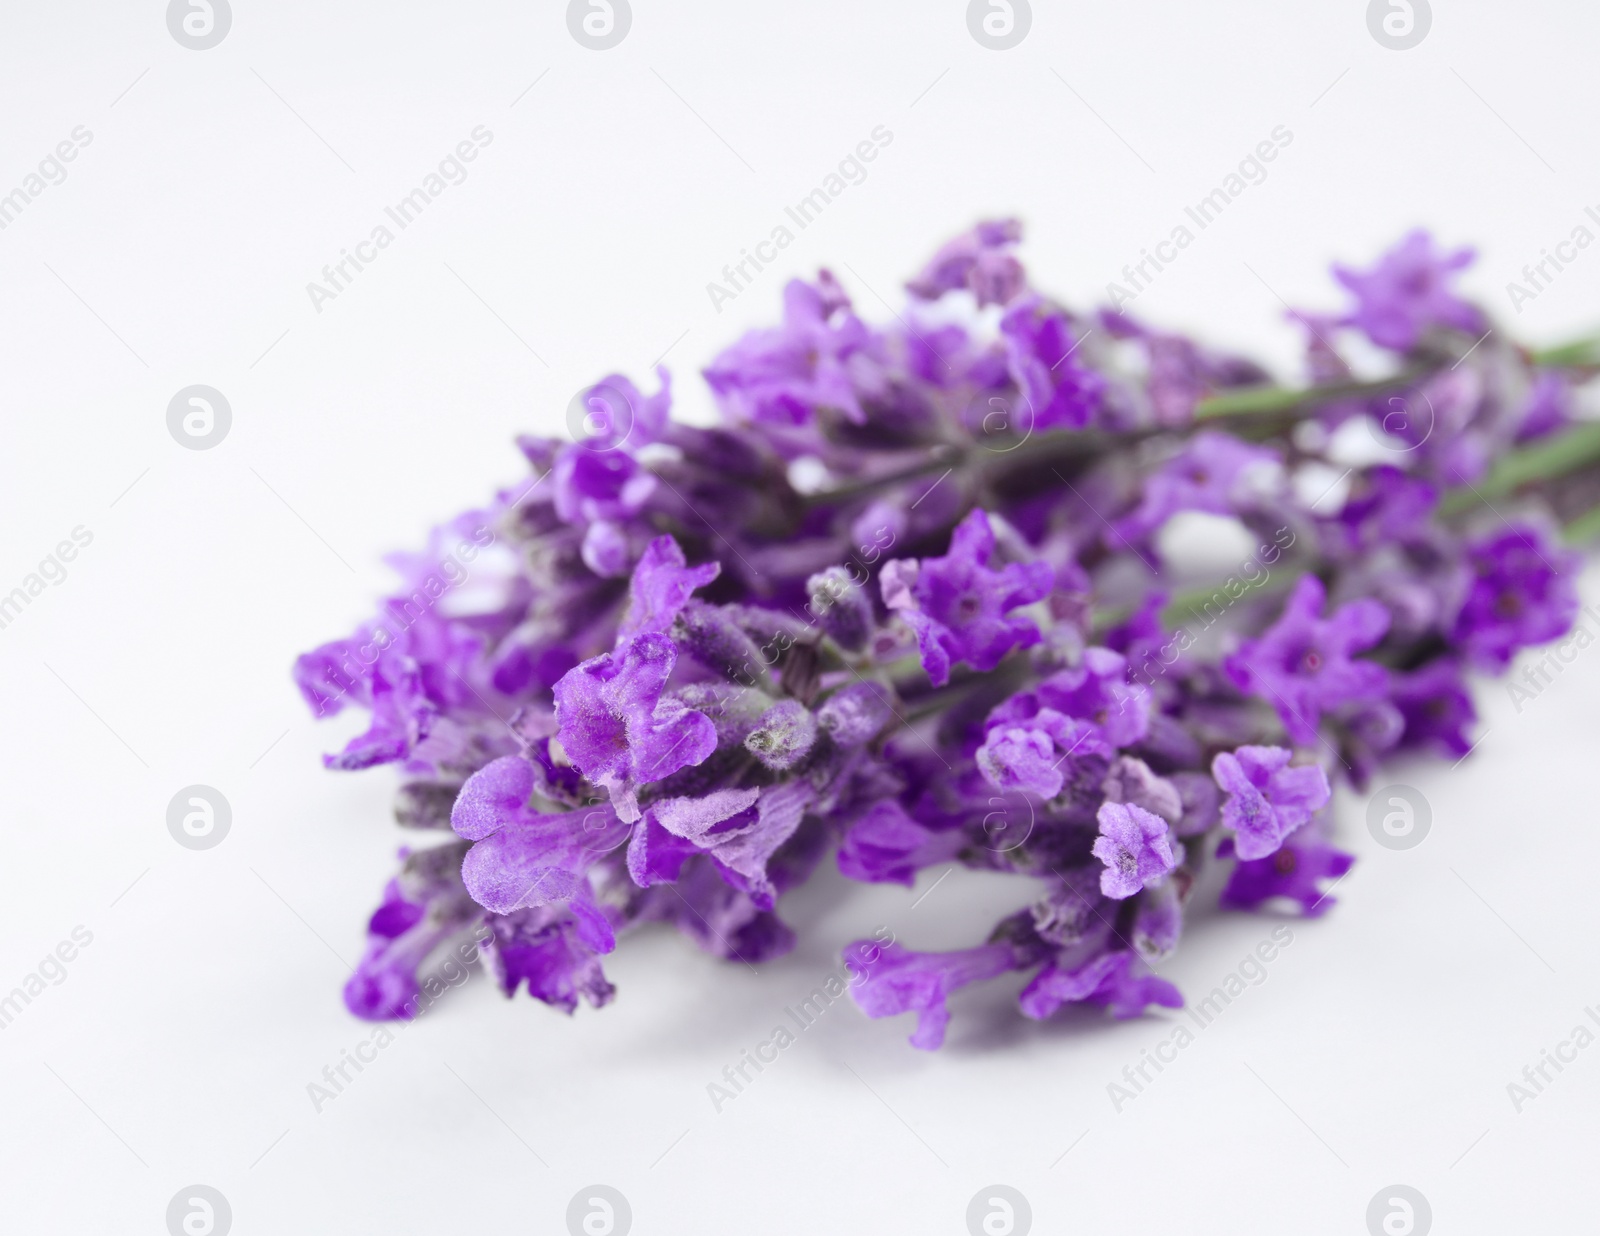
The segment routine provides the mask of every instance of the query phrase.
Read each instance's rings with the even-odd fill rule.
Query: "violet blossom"
[[[325,763],[346,772],[391,764],[399,775],[395,819],[415,837],[383,891],[344,1001],[362,1019],[413,1019],[480,965],[499,989],[568,1012],[622,998],[603,962],[646,924],[662,924],[714,958],[757,968],[796,947],[787,899],[825,865],[911,905],[932,916],[961,896],[957,865],[1017,890],[1000,922],[945,953],[863,940],[844,949],[855,1001],[869,1017],[916,1013],[915,1047],[941,1045],[955,991],[1016,972],[1017,1011],[1037,1020],[1081,1004],[1124,1018],[1181,1007],[1182,994],[1154,970],[1205,917],[1206,901],[1239,913],[1287,903],[1320,917],[1354,861],[1331,840],[1354,826],[1333,810],[1333,783],[1359,786],[1400,755],[1464,759],[1475,750],[1474,676],[1505,674],[1520,651],[1565,637],[1578,615],[1576,542],[1600,530],[1600,458],[1578,389],[1595,374],[1582,349],[1531,356],[1452,289],[1471,252],[1446,253],[1415,232],[1368,270],[1335,270],[1356,304],[1349,314],[1302,312],[1310,388],[1275,384],[1262,366],[1109,309],[1065,307],[1035,289],[1019,259],[1020,223],[985,220],[940,249],[908,285],[915,315],[869,322],[830,272],[784,286],[780,320],[731,342],[703,373],[721,421],[700,426],[673,419],[668,373],[650,396],[616,373],[585,390],[567,437],[519,437],[523,475],[391,562],[400,576],[369,622],[297,659],[293,681],[318,717],[359,709],[366,723]],[[1260,539],[1245,568],[1220,581],[1146,552],[1161,527],[1180,511],[1227,517]],[[1360,417],[1406,446],[1376,465],[1348,464],[1334,443]],[[1353,331],[1397,355],[1353,392]]]
[[[560,739],[567,756],[592,782],[606,790],[623,821],[639,819],[638,788],[707,758],[716,747],[716,731],[711,719],[676,700],[662,695],[678,656],[675,644],[661,632],[647,632],[627,640],[616,653],[602,655],[578,665],[553,687]]]
[[[1317,725],[1322,713],[1338,705],[1376,697],[1383,692],[1389,679],[1386,669],[1375,662],[1353,660],[1353,654],[1372,648],[1383,636],[1391,622],[1389,612],[1376,601],[1364,599],[1345,604],[1324,620],[1321,616],[1326,589],[1319,578],[1309,574],[1301,578],[1285,604],[1277,622],[1257,639],[1247,641],[1224,663],[1231,678],[1242,689],[1273,704],[1292,740],[1306,745],[1317,740]]]
[[[1415,345],[1425,329],[1437,324],[1472,333],[1483,330],[1484,317],[1480,309],[1457,297],[1448,287],[1455,274],[1475,260],[1474,250],[1464,249],[1448,254],[1436,251],[1430,236],[1422,230],[1412,231],[1371,270],[1364,273],[1339,264],[1334,267],[1334,275],[1354,294],[1358,304],[1346,321],[1364,331],[1377,345],[1405,352]]]
[[[1579,559],[1576,554],[1552,545],[1539,529],[1527,525],[1511,526],[1467,547],[1466,560],[1475,577],[1455,623],[1453,637],[1471,661],[1491,670],[1503,670],[1518,649],[1554,640],[1569,631],[1580,607],[1574,577]]]
[[[1175,854],[1166,821],[1139,806],[1106,801],[1099,809],[1098,816],[1100,835],[1093,844],[1092,853],[1106,865],[1101,877],[1101,890],[1108,898],[1124,899],[1166,876],[1182,858],[1182,847],[1178,846]]]
[[[1233,834],[1236,851],[1242,860],[1262,859],[1274,853],[1289,835],[1308,822],[1330,800],[1331,792],[1325,772],[1317,765],[1290,767],[1293,752],[1280,747],[1244,746],[1232,752],[1218,753],[1212,765],[1214,779],[1227,796],[1221,808],[1222,825]]]
[[[1041,599],[1051,588],[1052,572],[1044,562],[1010,563],[995,571],[988,566],[997,545],[987,514],[975,508],[953,531],[948,554],[939,558],[891,561],[881,575],[884,602],[915,631],[924,667],[935,687],[948,683],[952,665],[963,662],[980,671],[992,670],[1012,648],[1033,646],[1041,638],[1037,625],[1025,617],[1009,617],[1009,611]]]
[[[911,1045],[928,1051],[942,1045],[950,1018],[946,1000],[953,991],[977,981],[993,978],[1013,968],[1013,954],[1007,947],[991,945],[943,953],[919,953],[897,945],[879,946],[870,941],[858,941],[846,947],[843,957],[855,977],[851,994],[868,1017],[888,1016],[910,1011],[918,1013],[916,1029],[910,1037]]]

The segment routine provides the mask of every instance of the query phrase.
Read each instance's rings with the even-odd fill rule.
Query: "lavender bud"
[[[836,692],[823,704],[818,713],[817,722],[839,748],[849,749],[864,745],[882,731],[893,715],[884,687],[874,683],[859,681]]]
[[[414,781],[402,785],[397,792],[394,809],[396,820],[402,827],[421,829],[449,829],[452,806],[460,788],[458,784],[423,781]]]
[[[1124,755],[1112,763],[1101,788],[1108,802],[1134,804],[1165,820],[1169,824],[1176,824],[1184,815],[1184,806],[1180,793],[1171,782],[1154,774],[1145,761]]]
[[[762,716],[759,727],[745,739],[744,746],[767,767],[777,771],[789,770],[810,751],[816,739],[817,719],[795,699],[781,700]]]
[[[821,661],[817,643],[808,642],[794,644],[786,650],[779,676],[780,687],[784,693],[800,700],[809,706],[816,694],[820,684],[821,672]]]
[[[807,580],[806,587],[810,597],[810,611],[819,625],[841,648],[851,652],[859,651],[865,646],[874,626],[873,612],[868,598],[843,567],[836,566],[814,575]]]
[[[705,682],[685,686],[673,692],[673,698],[710,718],[716,730],[718,749],[740,745],[756,729],[772,702],[771,698],[762,692],[726,683]]]
[[[1182,927],[1182,911],[1178,889],[1173,881],[1167,881],[1146,890],[1141,897],[1133,928],[1132,939],[1136,949],[1149,960],[1156,961],[1168,956],[1175,949]]]
[[[722,612],[721,608],[691,599],[675,621],[672,634],[675,642],[702,664],[725,677],[746,685],[754,685],[765,680],[763,658],[752,639]]]

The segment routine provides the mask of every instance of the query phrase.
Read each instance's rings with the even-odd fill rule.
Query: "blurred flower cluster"
[[[1595,528],[1600,496],[1600,439],[1576,403],[1597,362],[1584,347],[1537,355],[1511,342],[1451,287],[1471,252],[1444,253],[1418,231],[1366,271],[1335,267],[1350,307],[1289,315],[1305,337],[1306,379],[1277,385],[1260,365],[1112,311],[1075,313],[1035,288],[1018,260],[1019,224],[988,221],[945,246],[908,285],[910,307],[889,326],[868,325],[830,272],[786,286],[780,323],[737,340],[704,371],[722,419],[710,428],[674,420],[666,371],[651,395],[613,375],[582,394],[570,439],[522,438],[529,476],[436,532],[427,552],[395,559],[403,580],[375,621],[298,659],[294,677],[317,714],[363,708],[371,726],[327,762],[338,769],[399,765],[399,823],[440,839],[402,852],[344,998],[362,1018],[415,1016],[436,959],[472,938],[498,984],[567,1010],[614,997],[602,963],[624,933],[668,923],[713,955],[757,964],[794,946],[780,900],[828,861],[851,880],[912,885],[926,867],[955,865],[1016,875],[1016,910],[968,949],[939,953],[862,941],[845,948],[855,999],[869,1016],[915,1012],[915,1046],[940,1046],[956,988],[1019,971],[1021,1013],[1036,1019],[1081,1002],[1127,1017],[1183,998],[1154,968],[1174,950],[1199,882],[1235,910],[1289,904],[1317,916],[1353,860],[1329,843],[1332,786],[1363,786],[1378,764],[1404,753],[1468,754],[1475,722],[1469,677],[1504,673],[1519,649],[1561,638],[1577,616],[1575,539]]]

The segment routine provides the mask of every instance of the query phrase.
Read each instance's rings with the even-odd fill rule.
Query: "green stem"
[[[1586,422],[1574,426],[1558,436],[1510,451],[1499,460],[1480,483],[1450,490],[1441,501],[1440,513],[1446,517],[1463,513],[1480,504],[1508,497],[1529,484],[1557,478],[1600,461],[1600,422]]]
[[[1079,459],[1111,450],[1166,430],[1154,430],[1125,435],[1110,435],[1094,431],[1060,431],[1047,433],[1003,451],[979,444],[942,443],[928,459],[887,475],[807,496],[806,505],[812,506],[866,494],[894,484],[965,465],[977,458],[990,467],[1039,462],[1054,456]],[[1441,366],[1416,364],[1379,379],[1303,388],[1264,385],[1226,390],[1203,399],[1195,407],[1194,424],[1235,419],[1245,424],[1233,426],[1236,432],[1249,433],[1245,426],[1257,418],[1275,425],[1271,418],[1299,419],[1320,406],[1337,400],[1369,397],[1409,386]],[[1532,364],[1545,368],[1600,369],[1600,335],[1547,348],[1527,350]]]
[[[1529,357],[1535,365],[1553,368],[1600,368],[1600,335],[1572,341],[1546,349],[1533,349],[1529,351]]]
[[[802,502],[808,507],[834,503],[873,493],[903,482],[959,466],[965,461],[966,451],[950,444],[935,448],[935,454],[927,460],[872,478],[803,496]]]
[[[1257,583],[1248,583],[1237,597],[1229,597],[1225,587],[1227,579],[1179,593],[1162,609],[1160,617],[1164,629],[1175,632],[1193,620],[1206,620],[1205,607],[1222,599],[1221,613],[1244,601],[1259,599],[1286,591],[1303,575],[1315,567],[1309,562],[1284,563]],[[1127,620],[1133,612],[1132,606],[1122,605],[1095,610],[1091,633],[1101,637],[1111,628]]]
[[[1569,522],[1563,530],[1563,536],[1568,544],[1576,546],[1600,537],[1600,507],[1596,507]]]
[[[1281,569],[1271,573],[1258,584],[1248,584],[1238,597],[1229,598],[1223,586],[1226,581],[1203,588],[1189,590],[1176,596],[1162,611],[1162,621],[1165,628],[1174,629],[1193,619],[1203,619],[1205,606],[1214,603],[1219,594],[1225,599],[1225,609],[1247,599],[1257,599],[1286,591],[1311,568],[1309,564],[1285,564]]]
[[[1367,397],[1409,385],[1429,371],[1422,368],[1411,368],[1387,377],[1370,381],[1341,383],[1309,388],[1294,388],[1270,386],[1249,387],[1226,391],[1203,400],[1196,406],[1195,417],[1196,422],[1233,417],[1247,417],[1281,413],[1307,411],[1317,406],[1342,399]]]

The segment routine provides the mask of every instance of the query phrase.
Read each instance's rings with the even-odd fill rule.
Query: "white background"
[[[744,326],[773,319],[783,279],[829,263],[875,320],[934,244],[980,217],[1017,212],[1030,229],[1025,258],[1039,283],[1084,307],[1279,124],[1292,145],[1134,306],[1142,315],[1265,355],[1292,379],[1295,341],[1279,302],[1333,308],[1330,259],[1365,261],[1415,223],[1482,251],[1466,286],[1522,337],[1551,343],[1600,323],[1600,256],[1592,250],[1516,316],[1504,285],[1600,204],[1594,125],[1600,10],[1582,3],[1436,3],[1432,33],[1414,51],[1387,51],[1368,36],[1363,3],[1038,3],[1030,37],[1007,53],[977,46],[957,0],[788,4],[635,2],[633,30],[617,49],[593,53],[568,36],[561,3],[235,3],[232,32],[212,51],[188,51],[169,37],[160,0],[5,5],[0,47],[0,195],[81,124],[93,142],[0,236],[0,592],[9,591],[77,524],[94,542],[0,637],[0,991],[9,990],[80,923],[94,941],[0,1036],[0,1226],[13,1232],[160,1233],[171,1195],[198,1181],[227,1195],[237,1233],[561,1232],[573,1192],[598,1181],[626,1193],[637,1233],[960,1233],[974,1192],[1004,1182],[1031,1199],[1035,1232],[1364,1233],[1368,1199],[1393,1182],[1423,1190],[1440,1233],[1573,1230],[1595,1145],[1600,1048],[1588,1050],[1518,1115],[1505,1087],[1600,1000],[1594,950],[1594,706],[1600,663],[1591,653],[1519,716],[1499,683],[1483,685],[1484,742],[1469,761],[1397,769],[1433,803],[1433,834],[1414,852],[1383,851],[1366,835],[1363,798],[1341,798],[1341,842],[1361,857],[1330,916],[1306,925],[1254,987],[1119,1115],[1105,1086],[1176,1020],[1025,1022],[1006,982],[960,996],[943,1052],[910,1050],[906,1020],[874,1023],[839,1005],[718,1115],[705,1087],[832,970],[841,944],[882,924],[914,948],[969,945],[1020,897],[1014,881],[955,872],[929,895],[821,877],[784,904],[802,946],[759,972],[710,960],[665,932],[630,937],[606,964],[619,998],[570,1020],[524,997],[508,1005],[480,975],[396,1041],[319,1115],[305,1086],[373,1031],[347,1015],[338,994],[402,835],[387,817],[395,774],[323,772],[354,718],[314,726],[288,681],[293,656],[364,618],[389,580],[379,556],[522,474],[514,433],[559,430],[572,392],[614,368],[641,379],[665,352],[687,416],[708,414],[697,369]],[[704,289],[879,124],[894,142],[752,288],[716,314]],[[305,288],[479,124],[494,135],[476,162],[339,297],[316,312]],[[1274,925],[1268,918],[1200,915],[1165,973],[1195,998],[1219,982]],[[213,851],[182,850],[165,830],[167,800],[195,781],[218,787],[233,804],[233,832]],[[235,423],[217,449],[186,451],[166,431],[166,402],[192,382],[224,391]]]

